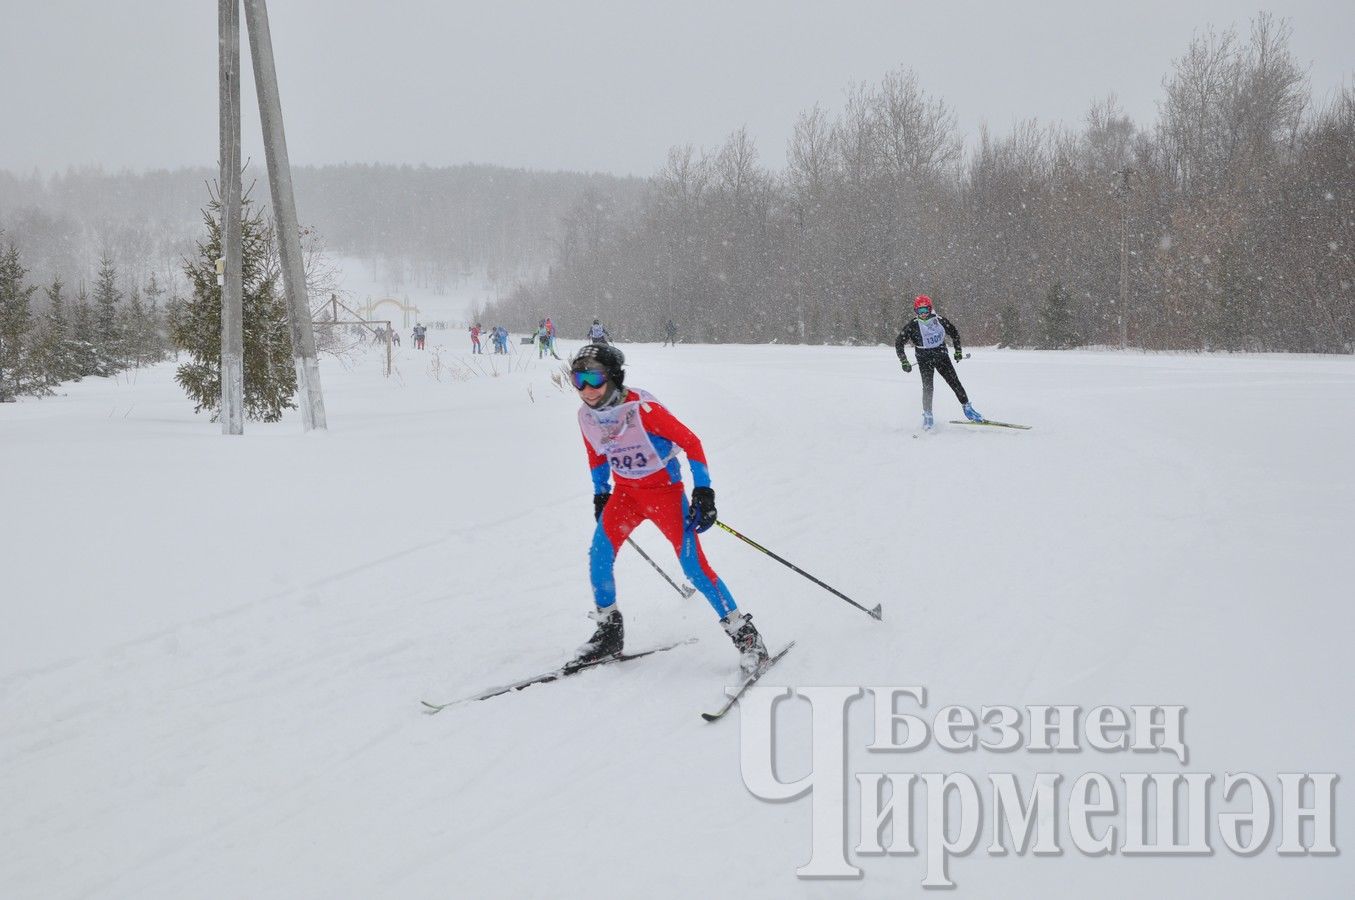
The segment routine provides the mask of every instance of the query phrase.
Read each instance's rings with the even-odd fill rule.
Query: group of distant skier
[[[556,359],[561,359],[556,350],[556,341],[557,337],[555,325],[549,316],[540,320],[536,330],[529,339],[538,347],[538,359],[543,358],[547,353]],[[595,318],[586,335],[587,340],[592,343],[610,343],[610,336],[605,327],[601,324],[599,319]]]
[[[476,322],[468,327],[472,354],[484,354],[483,337],[488,336],[493,346],[493,354],[506,354],[510,352],[510,336],[507,328],[497,325],[487,331],[480,322]],[[540,320],[537,330],[528,338],[524,338],[524,343],[531,342],[537,346],[539,359],[548,354],[557,359],[561,358],[556,351],[556,332],[552,319],[548,317]],[[588,342],[611,343],[611,336],[599,319],[595,318],[586,333]],[[416,322],[411,335],[416,350],[425,350],[427,327]],[[662,346],[677,345],[677,325],[669,318],[664,327],[665,337]],[[374,340],[383,341],[387,338],[384,328],[378,328],[374,333]],[[392,329],[389,337],[398,346],[400,339],[399,334]]]
[[[493,345],[493,354],[506,354],[510,352],[508,329],[498,325],[486,330],[481,323],[477,322],[468,327],[472,354],[484,354],[483,339],[487,334]],[[522,341],[536,345],[539,359],[549,355],[557,359],[561,359],[556,350],[556,330],[551,317],[540,319],[537,329]],[[584,336],[591,343],[611,343],[612,337],[599,318],[595,318]],[[665,325],[663,346],[676,346],[678,328],[670,318]],[[417,323],[413,330],[414,348],[423,350],[427,328]]]
[[[483,354],[482,336],[487,333],[493,345],[493,354],[507,354],[509,350],[508,344],[509,334],[506,328],[496,325],[486,333],[481,324],[477,322],[468,328],[472,344],[472,354]]]
[[[484,354],[482,338],[488,336],[493,346],[493,354],[506,354],[510,352],[509,345],[509,331],[502,326],[497,325],[487,331],[481,324],[477,322],[470,326],[468,330],[471,342],[471,353],[476,354]],[[414,349],[419,350],[425,349],[427,328],[420,323],[416,323],[412,331],[412,335],[414,342]],[[398,335],[395,340],[398,344]]]
[[[543,358],[548,352],[554,359],[560,359],[555,349],[555,342],[556,336],[554,322],[548,317],[540,320],[537,330],[532,335],[532,341],[536,344],[538,352],[538,359]]]
[[[481,323],[477,322],[469,326],[468,331],[470,337],[472,354],[484,354],[482,339],[487,333],[493,344],[493,353],[498,354],[510,353],[508,329],[498,325],[486,331]],[[556,359],[561,359],[556,350],[556,331],[552,318],[547,317],[541,319],[537,328],[523,343],[531,342],[536,346],[538,351],[538,358],[542,358],[548,354]],[[595,319],[587,334],[587,339],[591,342],[607,343],[611,338],[599,319]],[[416,326],[416,347],[422,349],[419,336],[419,329],[423,326]]]
[[[471,353],[476,354],[484,354],[483,338],[487,336],[492,344],[494,354],[506,354],[510,353],[509,340],[510,336],[507,328],[497,325],[487,330],[477,321],[468,328],[471,344]],[[420,323],[416,323],[411,331],[415,350],[425,350],[427,328]],[[398,334],[392,331],[392,337],[395,343],[399,343]],[[384,333],[378,328],[378,334],[384,338]]]

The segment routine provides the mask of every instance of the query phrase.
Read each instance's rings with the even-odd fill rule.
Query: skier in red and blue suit
[[[593,481],[596,525],[589,555],[597,628],[592,638],[581,647],[575,661],[579,664],[622,652],[625,628],[616,601],[614,558],[630,533],[645,520],[652,521],[671,543],[688,578],[710,603],[741,655],[740,664],[748,672],[756,671],[767,659],[767,650],[750,616],[739,611],[727,587],[707,561],[697,535],[715,525],[717,513],[704,451],[699,438],[648,392],[624,387],[624,354],[612,344],[586,344],[571,361],[571,378],[583,401],[578,416]],[[686,497],[677,451],[686,453],[694,484],[690,505]]]

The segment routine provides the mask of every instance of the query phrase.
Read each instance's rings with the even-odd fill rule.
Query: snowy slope
[[[179,395],[169,365],[71,386],[66,396],[0,407],[0,569],[0,895],[7,897],[893,897],[919,894],[922,857],[853,858],[865,880],[809,883],[794,876],[810,855],[810,800],[773,805],[751,797],[739,777],[739,713],[714,726],[700,721],[730,679],[735,656],[701,596],[684,601],[628,549],[617,564],[631,647],[697,635],[696,645],[427,718],[417,700],[443,700],[550,667],[589,634],[586,550],[594,523],[573,398],[532,355],[494,360],[497,374],[434,378],[432,356],[404,348],[394,379],[382,379],[377,355],[322,367],[331,431],[303,436],[296,417],[228,440]],[[772,644],[800,641],[770,680],[787,685],[926,685],[930,710],[955,704],[1186,704],[1190,772],[1350,771],[1350,452],[1355,443],[1355,360],[1342,358],[1165,356],[978,351],[958,369],[980,411],[1036,427],[1023,433],[950,426],[915,438],[919,385],[899,371],[890,348],[627,346],[631,382],[655,393],[704,438],[723,519],[865,604],[886,607],[879,624],[717,530],[705,538],[709,558]],[[950,864],[961,897],[1346,897],[1351,859],[1234,858],[1173,859],[988,857],[989,821],[977,851]],[[1171,758],[948,754],[932,749],[882,764],[896,771],[1176,771]],[[807,717],[796,714],[784,733],[783,778],[808,767]],[[851,758],[868,771],[869,709],[853,707]],[[657,531],[645,525],[636,538],[671,573],[679,570]],[[938,419],[953,418],[959,405],[938,385]]]

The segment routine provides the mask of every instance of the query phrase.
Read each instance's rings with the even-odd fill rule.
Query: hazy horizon
[[[660,167],[671,146],[713,147],[745,125],[766,165],[780,169],[795,119],[816,104],[835,113],[853,83],[876,83],[889,71],[911,67],[925,91],[948,102],[966,139],[973,140],[982,124],[1001,134],[1023,119],[1076,127],[1092,102],[1113,93],[1137,125],[1153,124],[1163,77],[1197,31],[1235,27],[1243,37],[1257,9],[1214,0],[1100,6],[1056,0],[1035,10],[965,1],[938,8],[879,0],[823,4],[758,0],[733,5],[703,0],[672,9],[656,5],[585,0],[567,7],[516,2],[493,5],[397,1],[378,14],[354,0],[300,0],[269,8],[291,156],[294,165],[375,163],[440,166],[474,165],[647,177]],[[73,168],[144,171],[216,165],[216,5],[147,0],[118,8],[56,0],[9,9],[0,45],[0,75],[10,87],[0,95],[0,118],[11,138],[0,145],[0,170],[51,175]],[[1318,0],[1289,0],[1265,8],[1292,26],[1291,51],[1308,72],[1318,104],[1350,80],[1355,4]],[[242,35],[245,156],[262,160],[246,37]]]

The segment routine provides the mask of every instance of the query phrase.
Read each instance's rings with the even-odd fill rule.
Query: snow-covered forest
[[[945,99],[908,68],[851,88],[841,109],[809,108],[796,123],[784,171],[763,168],[754,142],[742,128],[716,149],[673,148],[636,210],[594,193],[576,203],[549,279],[521,287],[483,317],[529,329],[547,308],[570,334],[599,314],[628,339],[658,340],[670,318],[694,341],[880,342],[891,339],[905,310],[899,299],[923,292],[969,323],[977,342],[1054,348],[1119,342],[1122,238],[1126,241],[1127,343],[1140,348],[1350,352],[1355,333],[1355,89],[1311,85],[1290,50],[1288,26],[1263,13],[1246,32],[1205,30],[1192,38],[1163,80],[1158,121],[1138,124],[1121,113],[1113,97],[1091,105],[1081,129],[1022,122],[1005,134],[983,132],[967,146]]]

